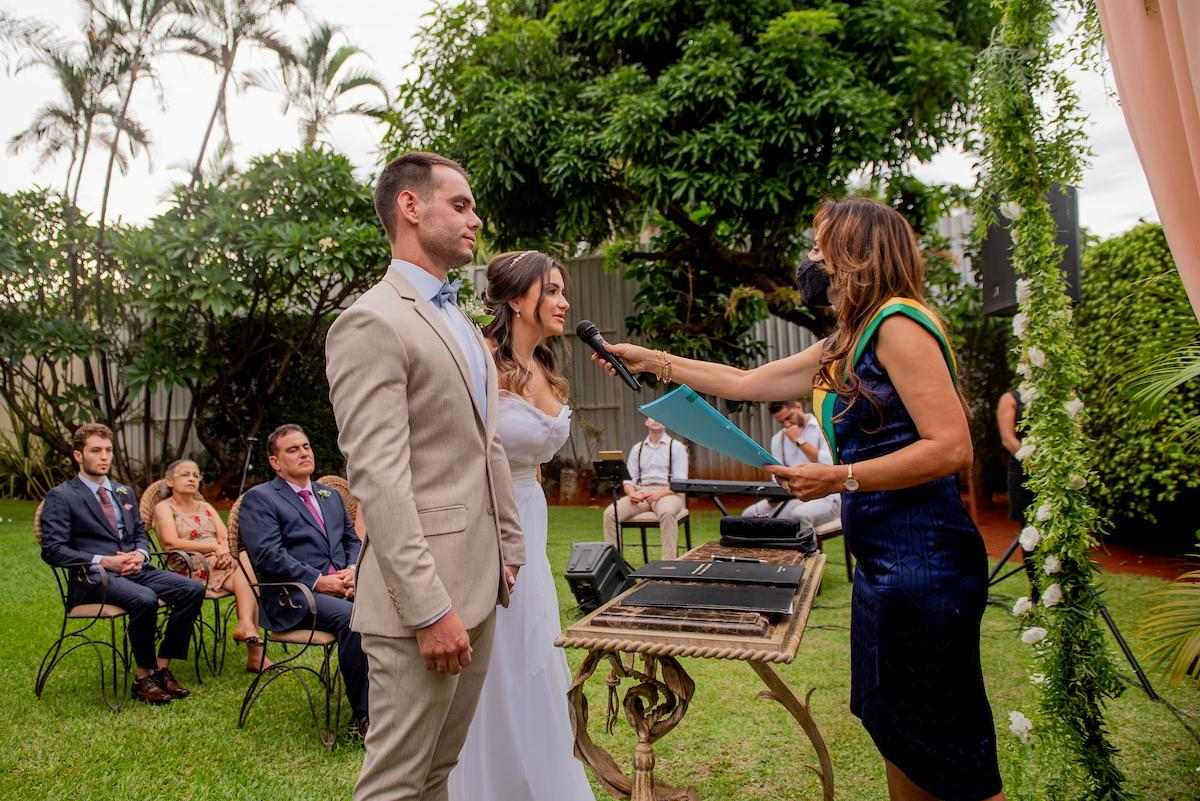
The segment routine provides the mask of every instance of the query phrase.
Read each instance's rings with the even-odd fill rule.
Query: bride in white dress
[[[566,694],[571,680],[564,652],[553,645],[561,627],[556,589],[547,554],[547,503],[537,475],[539,465],[550,460],[569,437],[570,419],[566,385],[544,340],[563,333],[567,309],[565,270],[550,257],[534,250],[497,255],[488,265],[487,303],[496,320],[485,329],[498,367],[500,388],[496,430],[511,465],[514,493],[525,539],[526,563],[520,570],[510,605],[497,611],[494,646],[478,706],[458,762],[449,779],[450,801],[594,801],[581,763],[574,757]]]

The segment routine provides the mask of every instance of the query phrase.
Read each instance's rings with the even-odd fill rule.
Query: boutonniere
[[[330,491],[325,489],[318,489],[317,494],[320,498],[324,499],[330,497]]]
[[[116,495],[124,497],[129,494],[128,488],[124,486],[118,485],[114,491]]]
[[[460,300],[459,305],[462,312],[477,326],[481,328],[485,328],[495,320],[495,315],[489,313],[486,307],[481,300],[472,296]]]

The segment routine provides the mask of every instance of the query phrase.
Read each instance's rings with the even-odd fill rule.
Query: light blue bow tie
[[[431,300],[436,305],[440,308],[444,308],[446,303],[457,305],[458,292],[461,285],[461,281],[444,282]]]

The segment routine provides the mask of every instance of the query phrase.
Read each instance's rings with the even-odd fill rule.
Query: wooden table
[[[772,663],[791,663],[797,652],[823,572],[826,556],[820,552],[806,557],[800,552],[768,549],[728,549],[711,541],[688,552],[683,559],[708,560],[720,554],[759,559],[775,564],[805,564],[805,577],[795,596],[792,613],[777,620],[764,632],[744,635],[695,631],[678,631],[594,625],[596,619],[634,590],[624,592],[566,629],[555,645],[588,650],[568,693],[576,756],[591,768],[602,785],[615,798],[637,801],[698,801],[695,788],[676,788],[655,779],[653,743],[679,725],[695,693],[695,685],[676,658],[685,657],[745,661],[768,688],[760,697],[779,702],[798,723],[815,750],[820,767],[808,766],[820,777],[823,801],[834,799],[833,769],[825,740],[810,713],[811,688],[802,702],[771,667]],[[633,778],[626,776],[611,755],[592,740],[588,732],[588,705],[583,687],[602,662],[609,665],[606,729],[611,735],[618,715],[617,696],[622,680],[636,682],[624,695],[623,703],[626,719],[637,734]]]

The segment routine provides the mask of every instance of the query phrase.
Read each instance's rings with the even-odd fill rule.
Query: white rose
[[[1009,220],[1015,220],[1021,213],[1022,209],[1020,205],[1014,201],[1010,201],[1001,204],[999,210],[1004,217]]]
[[[1025,715],[1018,711],[1010,711],[1009,716],[1010,723],[1009,728],[1012,733],[1016,736],[1025,744],[1030,744],[1033,724]]]
[[[1023,278],[1016,281],[1016,297],[1019,304],[1024,305],[1028,303],[1031,297],[1031,280]]]
[[[1027,597],[1022,597],[1017,600],[1012,609],[1012,615],[1019,617],[1027,613],[1033,609],[1033,602]]]
[[[1030,362],[1036,367],[1041,368],[1045,366],[1045,353],[1040,348],[1034,347],[1028,348],[1028,357]]]
[[[1048,632],[1045,628],[1036,626],[1025,629],[1021,635],[1021,639],[1025,644],[1032,645],[1039,643],[1045,638]]]
[[[1015,458],[1019,461],[1024,461],[1034,454],[1036,449],[1033,444],[1025,443],[1018,450],[1015,455]]]
[[[1041,673],[1035,673],[1030,675],[1030,681],[1034,684],[1040,686],[1045,684],[1047,680],[1045,675]]]
[[[1056,582],[1046,589],[1042,599],[1044,606],[1050,608],[1060,603],[1063,597],[1063,593],[1060,584]]]
[[[1013,319],[1012,326],[1013,334],[1019,339],[1023,339],[1025,335],[1027,326],[1028,318],[1024,313],[1017,313]]]
[[[1078,398],[1073,398],[1063,404],[1069,416],[1074,419],[1082,412],[1084,405],[1082,401]]]
[[[1025,361],[1020,361],[1016,369],[1017,373],[1024,379],[1029,381],[1032,377],[1032,369],[1029,363]]]
[[[1036,549],[1041,540],[1041,534],[1034,526],[1027,526],[1020,532],[1019,539],[1020,545],[1025,551],[1030,552]]]
[[[1061,569],[1061,561],[1057,555],[1051,554],[1045,558],[1043,566],[1044,573],[1047,575],[1053,575],[1059,573]]]
[[[1082,489],[1086,486],[1087,482],[1085,478],[1078,474],[1072,474],[1068,480],[1068,487],[1072,490],[1078,490]]]
[[[1035,516],[1039,522],[1045,522],[1049,520],[1052,515],[1052,509],[1049,503],[1047,502],[1040,505],[1036,511]]]

